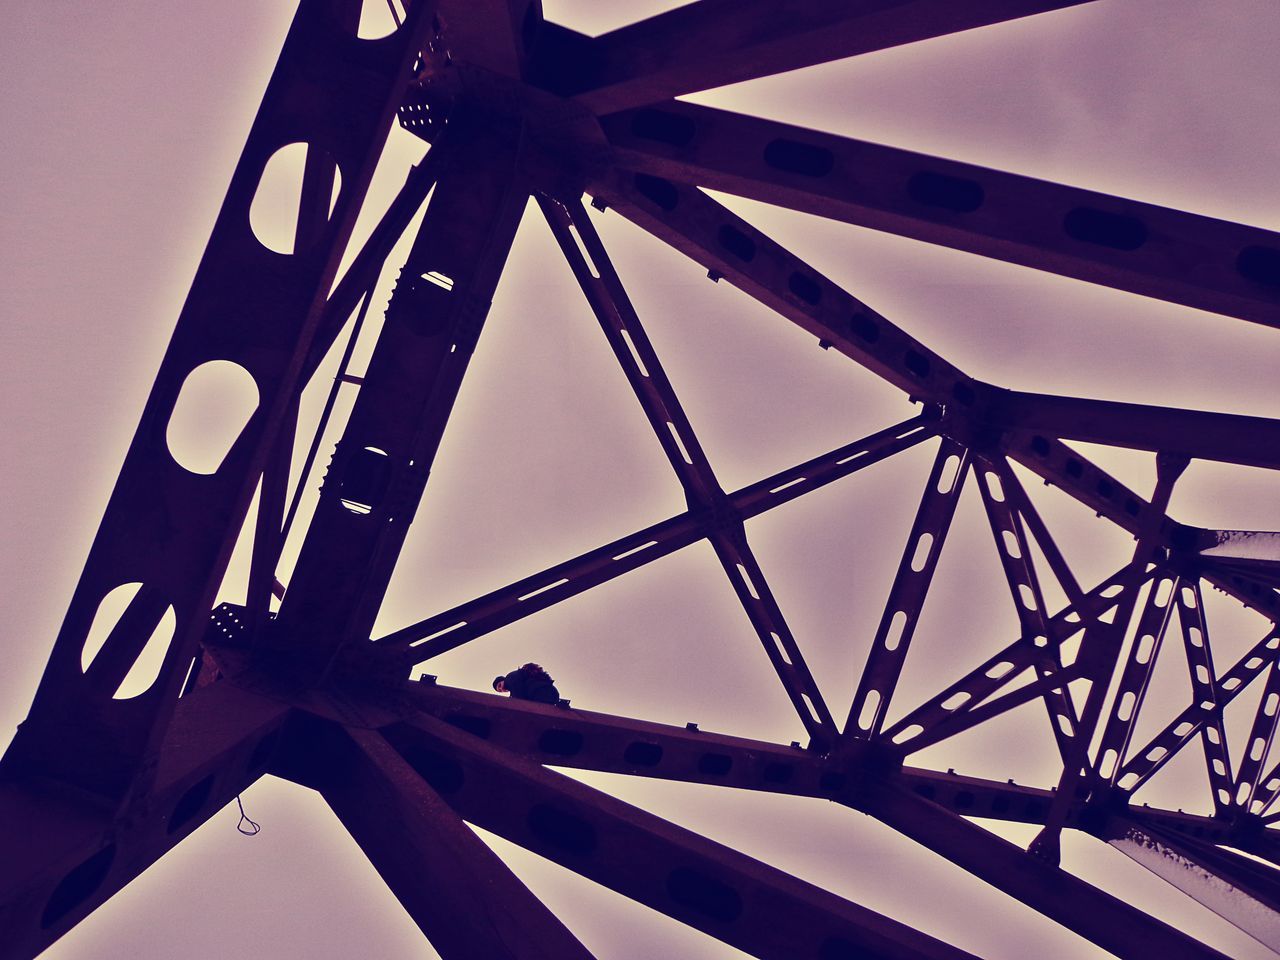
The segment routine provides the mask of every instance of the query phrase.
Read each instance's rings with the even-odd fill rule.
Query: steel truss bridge
[[[1280,765],[1270,753],[1280,715],[1280,534],[1195,528],[1167,514],[1171,493],[1190,459],[1280,467],[1280,420],[1013,391],[973,378],[713,199],[710,189],[1268,326],[1280,326],[1280,235],[1252,227],[680,101],[676,96],[1058,9],[1080,0],[698,1],[592,39],[544,19],[538,0],[419,0],[383,39],[360,40],[358,0],[301,0],[30,711],[0,766],[0,957],[35,956],[262,776],[279,776],[318,790],[442,958],[589,957],[583,945],[465,825],[473,823],[754,956],[779,960],[964,957],[968,953],[548,769],[552,765],[810,797],[866,813],[1118,957],[1204,958],[1222,954],[1059,868],[1060,833],[1075,829],[1116,845],[1273,948],[1280,949]],[[686,495],[688,510],[388,635],[369,637],[529,197],[540,207]],[[806,745],[773,743],[445,687],[410,672],[441,654],[704,539],[714,550],[809,738]],[[583,204],[585,194],[919,402],[919,415],[735,491],[721,487]],[[746,538],[746,520],[924,443],[937,451],[847,719],[833,717]],[[889,711],[957,502],[966,484],[979,491],[1021,629],[1002,649],[916,706]],[[347,329],[360,326],[389,253],[426,202],[420,223],[347,421],[286,590],[275,574],[298,500],[289,485],[301,391]],[[1058,782],[1029,787],[911,767],[911,754],[1038,701],[1062,761]],[[1098,583],[1080,582],[1021,484],[1015,463],[1133,536],[1132,558]],[[212,463],[191,463],[167,444],[167,429],[207,365],[233,366],[258,393]],[[297,142],[308,146],[292,248],[271,250],[254,234],[249,212],[270,158]],[[385,140],[394,122],[431,145],[344,272],[338,270]],[[1130,799],[1183,749],[1203,750],[1212,815],[1151,808]],[[1221,590],[1270,624],[1238,661],[1214,663],[1203,595]],[[1186,658],[1194,697],[1147,743],[1134,734],[1159,654]],[[1155,493],[1142,497],[1064,441],[1120,446],[1157,454]],[[212,606],[258,485],[262,485],[245,604]],[[1243,690],[1263,688],[1247,741],[1229,743],[1222,712]],[[1040,826],[1027,851],[966,819],[976,816]],[[124,692],[142,657],[161,643],[161,666],[143,690]],[[1068,602],[1050,611],[1042,585],[1051,579]]]

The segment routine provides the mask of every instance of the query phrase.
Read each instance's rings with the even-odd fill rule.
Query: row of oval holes
[[[742,916],[744,907],[741,895],[733,886],[699,869],[688,867],[677,867],[668,872],[665,883],[666,893],[673,902],[707,919],[722,923],[734,922]],[[555,803],[535,802],[529,808],[526,818],[527,831],[542,845],[577,859],[592,856],[598,848],[599,838],[595,825],[586,818]],[[396,735],[396,731],[384,731],[411,766],[440,793],[447,796],[460,790],[465,782],[465,772],[456,760]],[[833,936],[822,941],[815,955],[820,960],[853,960],[866,956],[865,952],[843,937]],[[445,719],[464,729],[487,728],[488,720],[454,713]],[[544,731],[543,739],[552,734],[581,738],[575,731]],[[632,747],[645,746],[661,751],[657,745],[635,742]]]
[[[1067,212],[1062,221],[1062,229],[1069,237],[1080,242],[1122,251],[1134,251],[1145,245],[1149,237],[1148,227],[1140,218],[1081,205]],[[907,196],[920,205],[962,214],[975,212],[986,203],[985,189],[975,180],[925,170],[911,174],[906,183]],[[766,144],[762,154],[765,164],[779,171],[816,179],[828,176],[835,169],[835,154],[823,147],[780,137]],[[697,132],[697,124],[690,118],[651,109],[641,109],[632,114],[631,131],[637,137],[678,147],[689,146]],[[1280,249],[1251,244],[1240,251],[1235,262],[1236,271],[1246,280],[1272,287],[1280,287]],[[654,193],[649,199],[671,211],[678,203],[678,194],[672,185],[657,178],[647,178]]]
[[[567,758],[579,754],[587,744],[581,732],[554,728],[543,731],[538,740],[538,751],[556,757]],[[623,751],[623,761],[631,766],[651,768],[662,763],[664,752],[662,745],[634,740]],[[492,732],[488,718],[454,713],[443,718],[451,725],[487,740]],[[698,771],[704,775],[719,776],[728,775],[734,759],[726,754],[707,752],[698,759]],[[761,779],[767,783],[782,784],[791,781],[794,770],[792,765],[779,762],[769,762],[762,769]]]
[[[201,363],[186,376],[165,429],[165,440],[170,454],[178,465],[197,476],[215,474],[261,402],[256,380],[243,366],[223,359]],[[306,164],[307,145],[293,142],[277,151],[266,165],[250,209],[250,221],[258,240],[278,253],[291,253],[298,218],[303,174]],[[175,632],[176,616],[172,606],[167,607],[131,668],[112,697],[126,700],[140,695],[154,685]],[[86,673],[115,626],[143,587],[134,581],[115,587],[101,599],[81,651],[81,669]],[[341,183],[336,169],[330,213]]]
[[[117,852],[116,844],[110,844],[96,852],[66,874],[53,890],[42,913],[40,926],[46,930],[59,922],[91,896],[108,876]],[[212,794],[216,774],[210,774],[186,790],[175,804],[167,822],[166,832],[171,835],[188,825],[205,809]],[[255,746],[246,764],[245,770],[251,775],[265,769],[278,743],[279,732],[274,731],[263,736]]]

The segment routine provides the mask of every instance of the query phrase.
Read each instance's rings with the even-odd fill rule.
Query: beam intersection
[[[390,7],[395,29],[373,44],[357,39],[360,2],[301,0],[26,722],[0,763],[0,959],[34,957],[260,777],[274,775],[317,790],[445,960],[592,956],[578,939],[467,827],[476,825],[760,958],[964,958],[970,953],[556,772],[563,767],[825,800],[865,813],[1117,956],[1216,957],[1222,954],[1058,868],[1060,832],[1071,828],[1113,845],[1204,903],[1230,889],[1223,917],[1280,951],[1280,872],[1235,851],[1280,864],[1280,766],[1272,749],[1280,719],[1280,533],[1190,527],[1169,516],[1174,486],[1192,459],[1278,470],[1280,420],[1029,392],[977,380],[709,195],[719,191],[1272,327],[1280,326],[1280,235],[1268,230],[676,100],[685,94],[1080,5],[1088,0],[893,0],[884,4],[803,0],[784,23],[765,0],[702,0],[592,38],[543,19],[540,2],[441,0]],[[372,630],[461,391],[526,206],[538,204],[685,496],[687,510],[375,639]],[[787,745],[445,687],[411,669],[702,540],[712,547],[810,742]],[[918,414],[734,491],[724,491],[585,206],[584,194],[905,394]],[[927,442],[935,456],[843,727],[838,727],[815,674],[791,628],[747,536],[747,521]],[[1019,635],[911,710],[890,709],[965,488],[978,490]],[[907,766],[909,757],[1034,701],[1043,703],[1062,765],[1056,785],[1029,786]],[[163,437],[190,377],[212,361],[233,364],[257,387],[258,405],[208,473],[181,462]],[[1132,559],[1086,590],[1022,482],[1033,474],[1133,537]],[[269,250],[252,232],[249,211],[270,156],[295,141],[308,144],[290,253]],[[429,145],[345,272],[337,274],[393,121]],[[1192,702],[1135,751],[1138,718],[1175,617],[1189,671]],[[1132,796],[1196,738],[1203,744],[1211,815],[1147,807]],[[1205,583],[1264,617],[1268,632],[1221,674],[1212,655]],[[358,387],[287,586],[276,578],[341,385]],[[348,325],[351,331],[300,474],[290,490],[301,394]],[[391,250],[426,204],[362,377],[347,372]],[[1073,441],[1153,452],[1156,488],[1145,498],[1081,454]],[[213,604],[255,489],[260,490],[244,604]],[[1262,693],[1245,741],[1229,744],[1224,709],[1252,683]],[[966,817],[1034,824],[1042,829],[1029,851],[1005,842]],[[172,634],[149,686],[132,691],[155,637]],[[121,604],[98,649],[88,639],[110,596]],[[1045,593],[1053,583],[1067,600],[1051,614]]]

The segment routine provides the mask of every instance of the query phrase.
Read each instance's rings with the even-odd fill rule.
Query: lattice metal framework
[[[1197,529],[1167,516],[1170,495],[1189,458],[1280,467],[1278,421],[1012,391],[975,380],[702,192],[709,188],[1271,326],[1280,326],[1280,236],[1251,227],[673,100],[673,96],[1060,8],[1080,0],[939,0],[790,3],[784,19],[767,0],[704,0],[592,39],[544,20],[537,0],[415,2],[385,40],[357,40],[355,0],[302,0],[33,704],[0,769],[0,956],[34,956],[261,776],[272,773],[318,789],[442,957],[588,957],[586,949],[462,823],[472,822],[759,958],[960,957],[969,954],[549,770],[547,764],[821,798],[864,811],[1119,957],[1208,957],[1220,954],[1057,867],[1060,830],[1077,829],[1118,845],[1192,894],[1277,949],[1279,821],[1280,769],[1271,753],[1280,702],[1280,632],[1273,625],[1237,663],[1214,663],[1201,590],[1216,587],[1274,623],[1280,574],[1280,534]],[[687,496],[687,511],[371,642],[371,629],[529,196],[540,206]],[[713,548],[810,738],[804,749],[408,681],[411,667],[705,538]],[[923,404],[920,415],[736,491],[722,489],[581,201],[584,192]],[[924,442],[938,450],[847,720],[832,715],[747,540],[744,521]],[[977,484],[1021,627],[1005,648],[890,724],[889,709],[962,488]],[[384,259],[431,193],[286,591],[275,577],[281,542],[298,506],[287,485],[301,390],[347,325],[361,322]],[[1037,699],[1044,703],[1063,764],[1059,782],[1034,789],[904,766],[913,753]],[[207,363],[233,364],[255,384],[260,402],[210,467],[179,462],[165,432],[190,378]],[[1079,583],[1011,467],[1016,462],[1134,536],[1132,560],[1098,583]],[[248,211],[269,157],[295,141],[309,146],[294,253],[267,251],[250,230]],[[432,144],[363,248],[339,278],[339,261],[392,122]],[[1202,743],[1215,812],[1204,817],[1130,804],[1130,794],[1197,739]],[[1157,653],[1178,657],[1178,624],[1195,697],[1149,744],[1133,738]],[[1069,439],[1157,452],[1160,476],[1147,500],[1064,444]],[[258,481],[263,487],[245,607],[210,607]],[[1247,742],[1228,745],[1222,710],[1252,682],[1266,687]],[[1043,825],[1027,852],[964,819],[973,815]],[[139,694],[117,698],[148,646],[167,642],[158,676]],[[94,623],[107,595],[126,590],[112,624]],[[1069,601],[1050,612],[1041,583],[1053,578]]]

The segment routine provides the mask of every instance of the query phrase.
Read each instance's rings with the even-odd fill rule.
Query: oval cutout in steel
[[[81,904],[98,888],[109,873],[116,851],[115,845],[111,844],[96,852],[70,871],[58,884],[51,893],[41,917],[41,928],[46,929],[55,924]]]
[[[910,177],[907,184],[908,195],[919,204],[959,213],[970,213],[981,207],[985,199],[984,189],[976,181],[928,171],[920,171]]]
[[[364,40],[375,40],[385,38],[395,32],[405,20],[404,3],[400,0],[363,0],[356,32],[357,38]]]
[[[248,211],[249,225],[256,239],[267,249],[282,255],[290,255],[300,250],[297,246],[304,178],[309,170],[316,176],[327,169],[333,178],[328,191],[328,204],[325,216],[326,220],[331,216],[341,189],[341,174],[333,160],[324,151],[302,142],[292,142],[277,149],[265,164]],[[318,156],[311,156],[312,151],[318,151]]]
[[[209,800],[215,780],[215,774],[209,774],[186,791],[176,803],[169,819],[167,830],[169,834],[175,833],[199,814]]]
[[[139,581],[119,585],[111,590],[102,598],[89,628],[81,655],[81,672],[86,672],[104,645],[111,631],[118,622],[143,585]]]
[[[1067,213],[1063,221],[1063,230],[1072,238],[1078,241],[1123,251],[1137,250],[1146,243],[1148,236],[1147,227],[1142,221],[1132,216],[1105,211],[1089,207],[1078,207]]]
[[[244,367],[226,360],[212,360],[199,365],[188,374],[182,386],[166,427],[165,436],[168,451],[178,465],[195,475],[210,475],[216,473],[258,408],[260,399],[256,381]]]
[[[557,849],[579,856],[585,856],[594,852],[597,844],[596,830],[588,821],[573,813],[548,804],[535,804],[529,811],[527,823],[530,830],[536,838]]]
[[[772,141],[764,148],[763,157],[766,164],[780,171],[816,178],[825,176],[831,172],[834,167],[834,154],[826,148],[784,138],[780,138]]]
[[[721,922],[732,922],[742,915],[743,903],[739,893],[727,884],[700,871],[682,867],[674,870],[668,875],[666,886],[672,900],[705,916]]]
[[[132,699],[146,693],[155,683],[159,676],[176,631],[176,613],[171,605],[166,608],[135,661],[111,697],[116,700]]]

